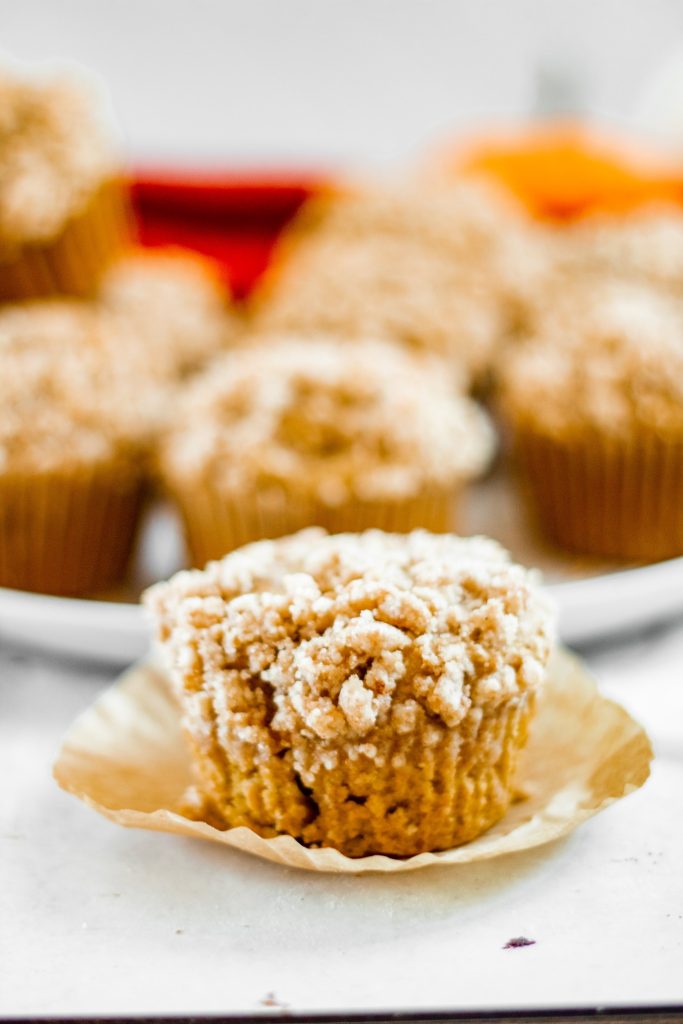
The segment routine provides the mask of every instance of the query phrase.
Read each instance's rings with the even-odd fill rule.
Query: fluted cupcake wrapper
[[[576,553],[638,561],[655,561],[683,554],[683,441],[644,434],[637,439],[594,436],[569,440],[558,439],[524,431],[516,436],[516,458],[539,528],[553,543]]]
[[[239,496],[221,495],[207,488],[199,486],[193,489],[176,485],[171,488],[183,519],[187,544],[193,565],[201,566],[244,544],[263,539],[285,536],[312,525],[322,526],[332,533],[355,532],[374,527],[390,532],[404,533],[420,527],[435,532],[446,532],[454,528],[457,494],[454,490],[433,489],[405,499],[368,501],[353,501],[333,508],[315,500],[290,495],[286,490],[248,493]]]
[[[445,850],[408,857],[369,856],[350,857],[331,847],[311,848],[289,835],[264,836],[245,826],[228,828],[209,816],[188,815],[186,792],[192,781],[192,760],[180,731],[178,705],[164,677],[152,666],[138,665],[77,719],[65,738],[53,773],[62,787],[111,820],[124,826],[170,832],[235,848],[286,866],[321,872],[346,873],[409,871],[433,865],[464,864],[535,847],[568,834],[586,819],[640,787],[648,777],[652,750],[644,732],[623,709],[600,694],[580,662],[561,651],[551,664],[529,740],[520,757],[518,780],[525,799],[515,800],[501,820],[477,839]],[[492,784],[482,779],[478,789],[485,793]],[[225,868],[230,871],[230,858],[226,855]],[[468,792],[462,795],[466,807]]]
[[[10,302],[62,295],[85,297],[93,293],[104,270],[132,239],[132,228],[123,182],[113,180],[105,183],[97,190],[84,209],[70,219],[56,238],[45,244],[29,244],[4,250],[0,243],[0,301]]]
[[[115,463],[60,471],[29,474],[10,473],[0,474],[0,586],[59,595],[85,594],[106,589],[120,582],[125,575],[134,542],[143,499],[143,485],[139,474]]]

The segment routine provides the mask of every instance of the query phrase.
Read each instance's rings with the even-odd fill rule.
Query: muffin
[[[106,270],[98,294],[99,303],[105,310],[129,320],[132,334],[137,337],[160,373],[183,379],[200,369],[213,357],[231,344],[237,332],[237,321],[230,307],[230,296],[214,262],[192,251],[179,247],[170,246],[151,249],[132,248]]]
[[[382,336],[447,357],[476,381],[484,375],[502,338],[515,326],[535,257],[531,226],[493,190],[471,182],[448,189],[420,191],[415,187],[377,189],[333,200],[312,200],[277,247],[274,263],[252,302],[255,329],[336,332],[341,338],[368,335]]]
[[[450,529],[458,493],[469,479],[482,472],[492,455],[493,439],[488,420],[479,407],[452,387],[442,362],[417,358],[381,341],[368,341],[342,347],[324,336],[312,342],[275,336],[270,343],[226,355],[191,387],[160,453],[160,472],[166,488],[181,510],[192,560],[199,565],[249,541],[284,535],[310,525],[321,525],[335,532],[375,526],[401,532],[421,525],[438,532]]]
[[[92,294],[104,269],[129,236],[127,202],[120,174],[94,98],[84,84],[64,78],[22,80],[2,71],[0,79],[0,301],[11,301],[63,294],[82,296]]]
[[[548,610],[529,572],[511,562],[496,542],[416,531],[403,536],[379,531],[331,536],[313,528],[285,539],[252,544],[199,571],[185,572],[147,592],[145,600],[154,617],[164,659],[180,704],[205,814],[224,827],[246,826],[267,837],[286,833],[309,845],[332,846],[353,858],[373,854],[406,856],[453,847],[475,838],[503,816],[511,801],[519,752],[523,748],[549,656],[552,630]]]
[[[5,307],[0,313],[0,514],[0,586],[69,596],[107,589],[120,581],[126,571],[143,499],[147,451],[153,420],[152,395],[141,388],[134,372],[119,360],[117,331],[85,303],[47,302]]]
[[[517,461],[538,524],[549,540],[576,553],[639,561],[652,561],[683,554],[683,317],[680,303],[653,290],[619,282],[596,283],[572,315],[553,316],[550,310],[543,322],[543,332],[523,345],[509,360],[504,370],[501,392],[501,413],[511,432]]]
[[[601,274],[639,283],[646,283],[679,295],[683,286],[683,208],[669,204],[648,204],[622,216],[596,214],[584,218],[565,233],[564,262],[568,269],[591,275]]]

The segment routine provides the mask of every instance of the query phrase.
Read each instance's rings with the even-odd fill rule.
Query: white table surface
[[[167,835],[119,829],[56,788],[49,770],[62,731],[112,678],[98,670],[53,662],[4,649],[0,660],[0,1015],[166,1013],[265,1013],[270,992],[293,1012],[404,1009],[456,1009],[683,1002],[683,624],[589,651],[587,658],[605,691],[620,700],[649,729],[657,754],[652,777],[641,791],[607,810],[566,840],[541,849],[478,865],[434,869],[397,876],[329,877],[285,869],[214,845]],[[535,940],[535,946],[503,950],[506,940],[522,935]]]

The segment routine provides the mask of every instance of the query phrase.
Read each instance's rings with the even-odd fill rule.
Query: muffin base
[[[132,229],[124,185],[117,181],[108,181],[100,187],[82,210],[68,221],[60,234],[49,243],[38,245],[26,245],[6,250],[0,244],[0,302],[22,301],[58,295],[86,297],[93,293],[103,272],[109,264],[131,241]]]
[[[412,498],[393,501],[358,501],[335,507],[326,506],[319,502],[290,496],[284,491],[249,494],[239,499],[200,489],[190,493],[177,486],[171,495],[179,507],[183,521],[186,540],[192,564],[200,567],[238,547],[257,540],[278,538],[312,525],[322,526],[331,533],[356,532],[375,527],[390,532],[404,533],[422,527],[437,534],[453,530],[456,516],[457,492],[444,490],[426,491]]]
[[[515,457],[539,528],[551,542],[574,553],[636,561],[655,561],[683,555],[683,439],[676,441],[645,435],[637,442],[626,439],[594,436],[564,441],[524,431],[515,440]]]
[[[212,708],[209,712],[212,739],[189,736],[210,819],[220,827],[247,826],[266,838],[287,833],[307,845],[332,847],[353,858],[376,854],[404,857],[451,848],[475,839],[504,816],[514,796],[514,779],[520,753],[526,743],[536,703],[535,694],[525,694],[480,717],[469,715],[457,730],[440,729],[440,739],[434,743],[432,725],[409,735],[393,735],[377,746],[373,757],[362,754],[351,760],[339,752],[331,768],[320,767],[319,748],[296,748],[296,771],[292,751],[272,751],[264,758],[263,745],[250,752],[246,745],[238,762],[228,763],[217,740],[218,724]]]
[[[125,575],[133,547],[143,499],[143,485],[140,477],[119,466],[101,465],[77,470],[30,475],[16,474],[0,475],[0,586],[68,597],[103,590],[120,582]]]

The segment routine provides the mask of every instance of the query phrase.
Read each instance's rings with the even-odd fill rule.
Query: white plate
[[[547,589],[558,606],[561,638],[568,644],[581,645],[622,632],[644,627],[683,613],[683,557],[640,567],[598,572],[594,567],[564,559],[535,543],[520,513],[516,496],[505,480],[497,477],[476,488],[463,515],[462,533],[482,532],[497,537],[523,563],[541,567],[547,580]],[[61,598],[0,588],[0,636],[13,642],[97,662],[124,665],[144,656],[149,645],[150,629],[143,609],[134,602]],[[142,535],[135,575],[130,591],[133,596],[154,579],[165,578],[182,565],[182,547],[175,517],[167,510],[156,510]]]

